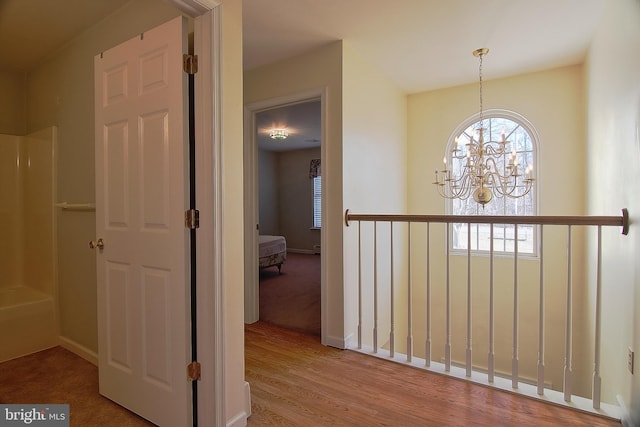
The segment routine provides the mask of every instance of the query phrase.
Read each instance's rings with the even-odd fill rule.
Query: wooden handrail
[[[345,224],[349,227],[349,221],[381,221],[404,222],[445,223],[501,224],[560,225],[595,226],[617,226],[622,227],[622,234],[627,236],[629,229],[629,216],[627,208],[622,208],[622,216],[486,216],[464,215],[427,215],[405,214],[350,214],[348,208],[345,212]]]

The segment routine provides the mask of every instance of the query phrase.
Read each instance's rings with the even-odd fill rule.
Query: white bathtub
[[[56,346],[59,342],[53,297],[25,286],[0,289],[0,362],[8,360]]]

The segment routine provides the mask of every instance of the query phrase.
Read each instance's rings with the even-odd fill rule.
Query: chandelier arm
[[[494,182],[498,182],[496,183],[499,184],[494,187],[497,193],[502,196],[509,196],[514,193],[517,187],[517,178],[514,178],[513,182],[511,182],[512,175],[503,175],[498,173],[494,173]]]
[[[490,172],[485,174],[485,180],[484,178],[485,183],[485,187],[492,188],[496,188],[496,177],[494,173],[493,173]]]
[[[513,183],[507,186],[504,182],[500,181],[500,185],[495,187],[497,193],[501,196],[510,198],[515,199],[524,196],[529,193],[532,187],[533,183],[533,179],[529,178],[525,178],[523,181],[525,185],[519,185],[517,178],[512,182]],[[525,190],[519,191],[517,190],[522,188]]]
[[[497,156],[505,154],[507,152],[505,148],[507,146],[506,145],[499,142],[494,141],[484,142],[484,149],[486,154],[488,155]],[[497,144],[498,148],[493,147]]]
[[[511,190],[512,192],[513,190],[514,189],[509,190],[505,184],[503,179],[500,177],[496,178],[498,179],[494,179],[494,183],[495,183],[494,187],[495,191],[496,192],[498,197],[507,196]]]
[[[459,185],[463,180],[463,179],[466,175],[467,174],[463,174],[462,176],[455,178],[449,178],[444,181],[447,185],[451,187],[455,187]]]
[[[514,195],[513,192],[509,193],[510,194],[505,194],[506,197],[514,199],[522,197],[528,194],[532,188],[532,184],[533,184],[531,179],[525,179],[526,184],[525,185],[525,190],[522,192]],[[518,187],[516,186],[515,185],[514,190]]]
[[[485,166],[490,172],[490,173],[494,174],[499,177],[503,180],[508,180],[511,175],[512,177],[511,173],[505,174],[504,175],[498,171],[498,166],[496,162],[496,159],[490,157],[485,159]],[[507,169],[510,170],[510,166],[507,166]]]
[[[464,198],[468,196],[470,186],[466,183],[469,179],[469,175],[464,175],[459,178],[454,180],[449,181],[445,181],[442,186],[443,187],[438,189],[442,196],[450,199],[459,198]]]
[[[469,195],[471,191],[472,186],[470,183],[471,179],[472,179],[471,175],[464,175],[460,186],[460,190],[458,192],[458,198],[463,199],[469,197]]]
[[[445,186],[437,183],[437,189],[440,196],[445,198],[449,198],[444,192],[443,188],[441,188]]]

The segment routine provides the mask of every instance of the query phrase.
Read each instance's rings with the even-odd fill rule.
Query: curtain
[[[312,179],[316,177],[321,176],[321,159],[313,159],[310,161],[309,178]]]

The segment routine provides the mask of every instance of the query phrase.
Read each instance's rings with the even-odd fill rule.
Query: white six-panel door
[[[99,354],[100,393],[157,424],[169,426],[185,426],[191,424],[191,393],[185,370],[190,361],[188,232],[184,225],[184,211],[188,209],[187,101],[186,76],[182,69],[182,55],[186,50],[187,42],[184,18],[179,17],[95,57],[96,161],[96,238],[102,238],[103,249],[97,249]]]

